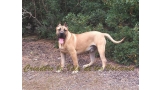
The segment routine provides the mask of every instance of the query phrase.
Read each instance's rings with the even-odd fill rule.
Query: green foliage
[[[70,32],[77,33],[81,33],[86,31],[90,31],[91,29],[89,25],[88,27],[86,23],[89,17],[89,16],[81,14],[76,15],[72,13],[69,13],[66,17],[65,16],[63,20],[65,23],[66,21],[69,27]]]
[[[111,42],[110,41],[108,45],[107,43],[107,47],[109,47],[106,52],[107,52],[108,55],[107,56],[114,59],[114,61],[118,62],[119,63],[127,65],[134,64],[137,66],[139,65],[139,37],[138,39],[139,35],[139,34],[137,26],[136,25],[134,29],[133,27],[133,29],[126,26],[127,27],[124,27],[117,33],[112,34],[113,37],[121,39],[119,38],[123,36],[125,37],[125,38],[124,42],[120,44],[115,45]]]
[[[92,25],[93,27],[100,23],[105,23],[106,12],[101,9],[98,9],[90,13],[89,17],[90,15],[90,18],[88,20],[89,25]]]
[[[39,1],[33,0],[23,0],[22,6],[23,8],[22,13],[23,11],[22,22],[22,35],[30,35],[35,34],[39,36],[39,38],[43,38],[56,39],[55,30],[56,26],[60,23],[62,23],[62,25],[65,21],[68,25],[70,31],[74,33],[82,33],[88,31],[94,31],[92,30],[108,33],[116,40],[120,40],[121,38],[125,37],[125,39],[123,43],[114,45],[111,41],[110,42],[107,38],[106,53],[106,57],[119,63],[127,65],[132,64],[139,65],[139,47],[138,49],[139,43],[139,0],[67,0],[37,0]]]
[[[109,9],[110,8],[108,11],[106,20],[105,21],[108,25],[108,26],[116,28],[118,26],[127,26],[125,25],[132,27],[137,23],[138,20],[139,22],[139,5],[137,0],[133,0],[135,1],[131,0],[130,1],[128,0],[114,0],[111,2],[113,3],[108,5],[110,5]]]

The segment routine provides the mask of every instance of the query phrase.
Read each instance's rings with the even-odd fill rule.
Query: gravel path
[[[90,70],[86,70],[82,69],[82,66],[87,63],[89,63],[89,55],[87,54],[78,55],[80,67],[81,70],[76,74],[71,74],[72,62],[72,61],[69,55],[67,55],[66,66],[65,70],[61,73],[57,73],[55,72],[60,63],[59,57],[60,57],[58,49],[54,48],[55,47],[53,43],[55,43],[53,41],[45,40],[36,40],[35,37],[31,37],[33,38],[23,38],[22,45],[22,66],[23,70],[22,75],[22,89],[25,90],[139,90],[139,70],[138,68],[134,68],[134,69],[129,71],[123,70],[111,70],[111,69],[100,72],[96,70],[94,70],[96,66],[101,66],[101,62],[99,58],[96,58],[96,62],[93,66],[92,65]],[[126,67],[128,66],[124,66],[117,64],[114,63],[110,61],[106,64],[111,66],[116,67],[114,66],[129,68],[133,66]],[[27,65],[31,67],[27,69]]]

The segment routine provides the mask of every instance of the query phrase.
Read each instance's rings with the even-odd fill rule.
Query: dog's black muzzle
[[[65,39],[66,37],[65,33],[63,32],[61,32],[58,34],[58,38],[62,38]]]

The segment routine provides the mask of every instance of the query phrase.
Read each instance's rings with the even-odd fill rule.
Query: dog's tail
[[[104,35],[105,36],[109,39],[114,43],[117,44],[122,42],[125,38],[124,38],[119,41],[114,40],[109,34],[105,33],[103,33]]]

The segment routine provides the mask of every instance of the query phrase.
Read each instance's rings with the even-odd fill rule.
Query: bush
[[[107,13],[107,17],[105,21],[108,25],[110,27],[116,28],[118,26],[127,26],[134,27],[134,26],[139,20],[139,5],[137,0],[131,0],[127,2],[127,0],[123,0],[115,1],[113,0],[111,4],[108,3],[106,4],[111,7],[108,8],[110,8]]]
[[[72,13],[69,13],[65,18],[64,16],[63,22],[67,22],[67,23],[69,27],[70,32],[75,33],[80,33],[88,31],[91,31],[91,27],[89,25],[88,27],[86,23],[89,18],[89,16],[81,14],[76,15]]]
[[[122,38],[123,35],[125,37],[125,41],[124,39],[123,43],[119,44],[116,45],[109,41],[107,44],[106,49],[107,47],[106,52],[107,52],[106,54],[109,58],[113,58],[114,60],[115,61],[122,64],[126,65],[135,64],[137,67],[139,64],[139,30],[138,32],[139,28],[138,30],[137,26],[136,24],[135,28],[124,27],[120,30],[119,31],[118,33],[111,33],[113,38],[115,38],[117,40]]]

